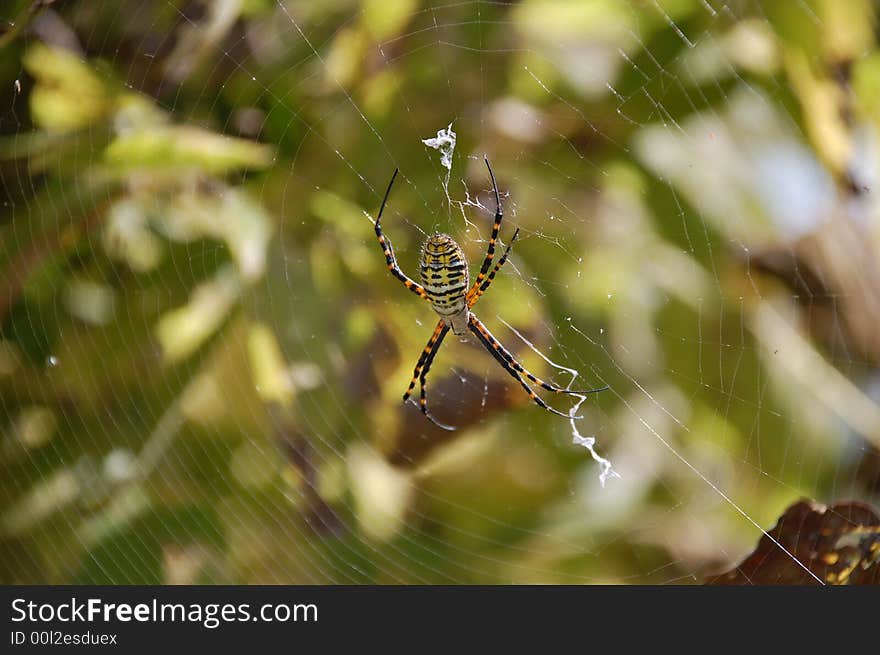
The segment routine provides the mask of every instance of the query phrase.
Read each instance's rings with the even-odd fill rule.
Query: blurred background
[[[880,495],[880,202],[880,70],[875,3],[870,0],[779,2],[739,0],[522,0],[518,2],[400,0],[11,0],[0,11],[0,581],[22,583],[698,583],[742,560],[789,505],[799,500],[877,502]],[[610,386],[581,404],[576,424],[537,408],[480,346],[448,336],[428,378],[428,402],[437,418],[459,429],[440,431],[400,399],[437,316],[389,275],[371,225],[393,170],[401,169],[382,223],[405,272],[416,276],[420,243],[433,231],[449,232],[465,249],[474,275],[485,252],[495,206],[482,156],[492,161],[505,208],[502,242],[521,229],[510,260],[475,310],[489,329],[535,373],[574,388]],[[425,141],[449,126],[458,136],[448,170]],[[551,397],[547,401],[567,413],[578,399]]]

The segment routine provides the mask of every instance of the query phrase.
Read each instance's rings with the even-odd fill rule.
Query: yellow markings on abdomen
[[[434,309],[440,316],[453,316],[466,307],[466,295],[469,284],[469,273],[463,251],[450,236],[443,234],[434,234],[427,239],[423,247],[420,260],[420,272],[421,282]]]

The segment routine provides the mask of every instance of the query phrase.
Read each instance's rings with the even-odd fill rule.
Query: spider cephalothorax
[[[384,236],[381,227],[381,218],[398,171],[394,172],[383,199],[375,225],[375,232],[384,253],[389,271],[410,290],[431,303],[440,320],[418,360],[409,387],[402,397],[405,403],[410,397],[417,381],[420,385],[420,410],[426,417],[441,428],[454,429],[437,421],[428,413],[426,398],[426,376],[444,338],[450,329],[458,336],[465,336],[469,330],[486,349],[513,378],[517,380],[532,400],[542,408],[566,418],[576,418],[552,408],[538,397],[523,377],[549,391],[564,394],[585,394],[600,391],[605,388],[579,391],[561,388],[541,380],[522,367],[509,351],[493,336],[471,310],[482,294],[486,291],[505,262],[519,232],[518,227],[499,260],[492,267],[498,236],[503,215],[497,185],[489,161],[485,159],[492,183],[496,204],[495,218],[485,258],[473,285],[469,287],[469,274],[463,251],[451,236],[440,233],[432,234],[423,245],[420,260],[421,285],[408,278],[398,266],[390,241]]]

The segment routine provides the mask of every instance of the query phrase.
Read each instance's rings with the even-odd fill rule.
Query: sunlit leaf
[[[270,328],[263,324],[255,324],[250,328],[248,336],[248,351],[255,385],[258,393],[264,401],[278,403],[283,406],[288,405],[293,397],[294,388],[287,370],[286,363],[274,334]]]
[[[49,130],[63,131],[81,128],[102,118],[112,107],[112,95],[102,81],[88,64],[69,52],[35,43],[28,50],[22,60],[25,69],[36,79],[37,83],[30,96],[31,111],[37,124]]]
[[[160,319],[156,327],[156,332],[166,362],[172,363],[190,355],[206,341],[217,329],[227,316],[241,292],[241,287],[238,277],[231,268],[225,267],[220,270],[213,279],[205,282],[195,288],[187,305],[167,313]]]
[[[221,135],[198,128],[186,126],[157,127],[122,133],[105,149],[104,158],[116,174],[128,173],[144,169],[186,169],[193,168],[216,174],[226,173],[237,169],[264,168],[271,163],[272,150],[269,146],[231,137]]]

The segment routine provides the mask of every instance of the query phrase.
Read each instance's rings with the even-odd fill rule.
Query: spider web
[[[875,127],[857,111],[858,75],[832,70],[792,32],[830,40],[828,59],[855,69],[871,60],[870,5],[846,13],[825,2],[797,2],[772,10],[760,3],[525,0],[521,2],[112,2],[63,2],[27,18],[3,104],[4,274],[8,297],[0,359],[4,408],[2,541],[5,582],[460,583],[691,583],[738,562],[796,499],[876,499],[880,416],[871,329],[877,276],[871,255],[878,210],[870,192],[877,169]],[[491,160],[504,204],[503,245],[520,229],[512,255],[474,312],[538,376],[572,388],[609,386],[606,392],[575,398],[542,394],[556,409],[585,417],[570,421],[539,409],[479,346],[447,338],[427,378],[430,411],[460,430],[442,437],[400,398],[437,317],[388,274],[370,225],[394,168],[401,170],[382,222],[404,271],[416,278],[419,244],[434,230],[451,233],[468,254],[472,275],[484,256],[495,206],[482,157]],[[438,152],[426,141],[454,130],[454,149]]]

